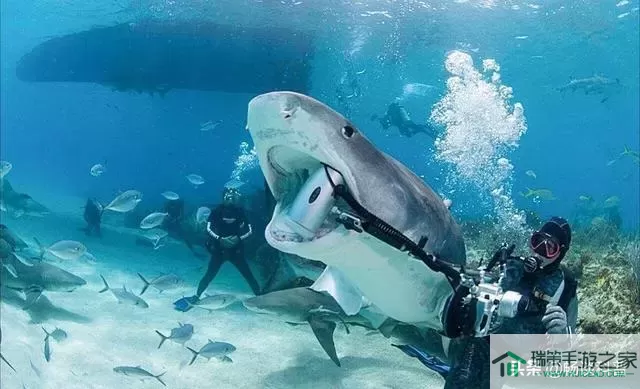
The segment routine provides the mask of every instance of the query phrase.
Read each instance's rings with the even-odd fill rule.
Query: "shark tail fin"
[[[163,382],[163,380],[159,377],[162,377],[165,373],[166,375],[166,371],[162,373],[154,376],[153,377],[159,381],[163,386],[166,386],[165,382]]]
[[[150,285],[149,281],[147,281],[140,273],[136,273],[143,282],[145,284],[141,291],[139,295],[142,296],[145,291],[147,290]]]
[[[165,341],[169,338],[158,331],[157,330],[155,331],[161,338],[161,340],[158,346],[158,349],[160,349],[160,348]]]
[[[190,365],[192,365],[198,356],[199,354],[199,352],[192,349],[193,348],[187,347],[186,347],[189,351],[193,353],[193,356],[189,364]]]
[[[110,288],[105,278],[101,275],[100,276],[104,284],[104,288],[103,289],[98,292],[101,293],[108,291]]]

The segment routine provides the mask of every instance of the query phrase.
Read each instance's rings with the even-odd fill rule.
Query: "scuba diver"
[[[168,200],[165,205],[165,211],[167,215],[164,220],[163,227],[171,237],[183,241],[192,253],[198,257],[202,257],[202,255],[195,251],[192,240],[193,239],[183,224],[185,219],[184,208],[184,200],[181,198],[174,200]]]
[[[246,217],[244,209],[238,205],[240,193],[236,188],[225,188],[223,192],[223,203],[212,210],[207,223],[207,231],[209,235],[207,246],[211,256],[207,271],[200,281],[195,296],[182,298],[174,303],[177,310],[185,311],[191,308],[192,304],[197,301],[217,274],[225,260],[229,260],[239,271],[251,288],[255,295],[260,295],[260,288],[244,257],[244,242],[252,233],[252,227]]]
[[[502,318],[490,332],[497,334],[575,334],[578,309],[576,290],[577,286],[576,279],[566,266],[561,266],[561,262],[570,248],[571,238],[571,230],[567,221],[559,217],[553,217],[530,236],[529,247],[533,254],[528,257],[511,257],[515,245],[508,247],[504,245],[496,252],[487,266],[480,269],[490,269],[498,263],[503,266],[504,276],[500,285],[506,292],[502,302],[513,307],[519,314]],[[471,376],[483,381],[487,380],[487,372],[475,365],[466,362],[473,347],[481,354],[488,353],[488,337],[470,338],[466,341],[451,344],[458,348],[448,352],[453,356],[448,364],[413,345],[395,346],[411,357],[417,358],[423,364],[441,375],[452,387],[456,387],[456,375]],[[521,296],[517,300],[506,296]]]
[[[418,124],[412,121],[406,109],[396,101],[392,103],[388,106],[387,111],[384,116],[380,117],[374,114],[371,118],[372,121],[379,121],[385,131],[392,126],[397,127],[402,135],[406,137],[411,137],[419,133],[424,133],[434,139],[436,138],[436,133],[434,129],[427,124]]]
[[[524,296],[531,296],[525,300],[519,303],[525,312],[517,317],[504,319],[503,323],[499,326],[498,333],[509,334],[555,334],[574,333],[577,320],[577,299],[576,294],[577,282],[574,276],[566,266],[561,266],[561,262],[570,248],[571,238],[571,227],[565,219],[558,217],[552,217],[537,231],[532,234],[529,241],[529,246],[534,255],[525,258],[521,257],[510,257],[506,263],[505,276],[501,285],[504,290],[516,292]]]

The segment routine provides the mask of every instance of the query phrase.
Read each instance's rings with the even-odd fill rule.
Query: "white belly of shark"
[[[288,242],[274,238],[272,232],[281,230],[283,223],[282,215],[276,215],[266,229],[265,235],[269,244],[278,250],[323,262],[328,265],[338,268],[362,293],[367,299],[385,314],[396,320],[442,331],[442,316],[447,299],[452,293],[452,289],[445,277],[439,273],[435,273],[419,260],[411,258],[405,253],[388,246],[370,235],[347,230],[341,226],[330,233],[312,242]]]

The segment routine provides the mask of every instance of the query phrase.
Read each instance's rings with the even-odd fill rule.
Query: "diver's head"
[[[570,247],[571,237],[571,230],[569,224],[565,219],[558,217],[552,217],[537,231],[532,234],[530,241],[530,247],[532,250],[541,261],[541,267],[544,268],[554,264],[556,267],[564,257]]]
[[[237,205],[239,202],[241,196],[239,191],[237,190],[239,189],[226,187],[223,191],[223,203],[226,205]]]

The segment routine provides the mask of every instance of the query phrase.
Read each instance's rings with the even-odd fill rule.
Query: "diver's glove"
[[[547,305],[546,310],[542,318],[542,322],[545,326],[548,334],[566,334],[568,325],[566,312],[559,306],[555,305]]]

